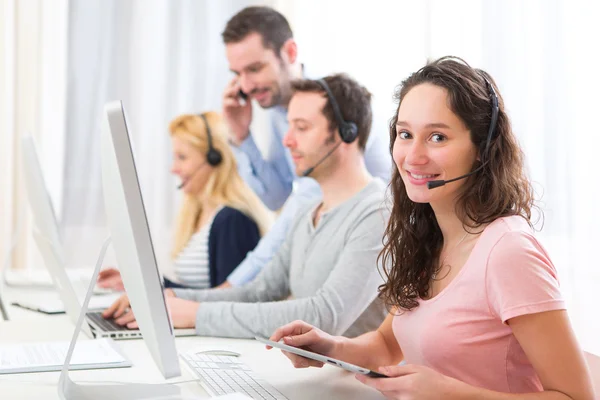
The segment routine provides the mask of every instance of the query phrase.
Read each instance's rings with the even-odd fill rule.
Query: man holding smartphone
[[[229,277],[224,286],[238,286],[251,281],[270,260],[282,243],[299,206],[320,198],[322,194],[318,184],[310,176],[312,171],[303,171],[300,177],[295,174],[293,161],[289,150],[283,146],[283,138],[288,129],[287,110],[292,93],[292,81],[304,78],[303,66],[298,60],[298,49],[288,22],[283,15],[269,7],[247,7],[229,20],[222,34],[230,69],[236,76],[227,86],[223,95],[223,113],[231,134],[231,141],[239,162],[241,175],[270,209],[277,210],[286,204],[272,229]],[[391,159],[389,155],[389,136],[385,121],[374,122],[374,128],[366,145],[364,156],[367,169],[371,174],[388,182],[391,169]],[[268,111],[271,139],[268,159],[264,158],[255,143],[250,127],[252,116],[252,100]],[[241,92],[247,96],[244,100]]]

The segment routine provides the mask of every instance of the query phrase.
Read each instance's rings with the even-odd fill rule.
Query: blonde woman
[[[270,222],[270,215],[258,198],[239,176],[235,158],[227,142],[224,122],[217,112],[207,112],[199,115],[187,114],[179,116],[172,121],[169,128],[173,147],[173,161],[171,172],[181,179],[180,189],[185,193],[177,221],[172,252],[175,282],[165,278],[165,287],[211,288],[220,285],[255,246],[267,230]],[[114,267],[100,272],[98,286],[123,290],[120,274]]]

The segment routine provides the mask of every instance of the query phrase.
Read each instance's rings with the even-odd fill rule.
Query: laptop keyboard
[[[103,317],[101,312],[87,312],[86,316],[105,331],[107,332],[118,331],[126,331],[131,330],[125,326],[118,325],[111,319],[106,319]]]
[[[259,377],[246,365],[241,362],[237,356],[223,356],[211,355],[194,352],[189,352],[179,355],[201,380],[201,385],[208,391],[211,396],[219,396],[231,393],[241,393],[257,400],[287,400],[287,398],[267,382]]]

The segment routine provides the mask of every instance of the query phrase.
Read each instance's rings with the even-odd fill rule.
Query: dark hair
[[[531,210],[535,207],[532,187],[524,172],[523,153],[514,135],[499,92],[492,78],[484,71],[474,69],[461,59],[453,57],[444,57],[428,64],[408,77],[398,88],[395,95],[399,105],[390,124],[390,153],[393,148],[396,137],[396,125],[399,108],[408,92],[416,86],[427,83],[446,89],[450,108],[470,131],[470,136],[482,160],[487,161],[484,167],[465,182],[456,204],[456,213],[462,218],[465,229],[474,230],[501,217],[517,215],[522,216],[532,227]],[[439,258],[443,244],[443,237],[432,208],[429,203],[414,203],[410,199],[397,168],[395,167],[390,185],[393,198],[392,212],[385,232],[384,247],[379,256],[387,282],[380,286],[380,296],[389,307],[410,310],[418,306],[417,299],[427,297],[433,273],[438,269]],[[496,127],[487,153],[483,155],[492,113],[492,105],[486,80],[494,87],[498,96],[499,112]]]
[[[346,74],[336,74],[322,78],[330,89],[338,105],[341,114],[344,120],[349,122],[353,122],[357,125],[358,131],[358,145],[360,150],[364,151],[370,133],[372,122],[371,94],[368,90]],[[304,80],[297,80],[292,82],[292,93],[303,92],[321,93],[328,99],[322,111],[328,121],[329,132],[333,132],[339,127],[330,101],[323,87],[315,80],[306,79]]]
[[[233,16],[227,23],[222,35],[223,40],[225,44],[232,43],[237,43],[246,38],[249,34],[254,33],[260,34],[262,38],[263,46],[273,50],[278,57],[283,44],[289,39],[293,37],[293,33],[287,20],[281,13],[269,7],[261,6],[254,6],[245,8]]]

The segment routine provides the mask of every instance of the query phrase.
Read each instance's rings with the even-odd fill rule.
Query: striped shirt
[[[197,232],[193,234],[187,244],[174,261],[173,265],[177,283],[190,287],[202,289],[211,287],[210,282],[209,249],[209,235],[217,211],[211,220],[207,223]]]

